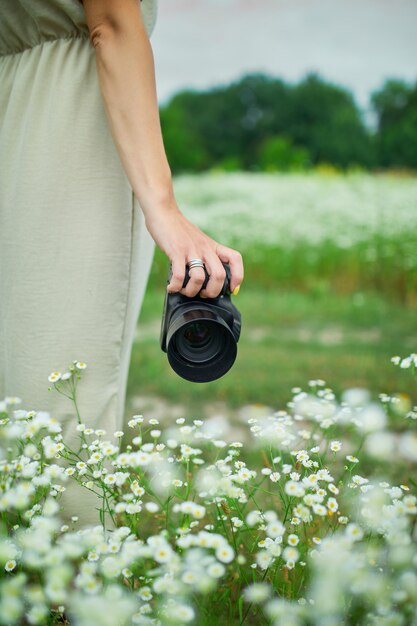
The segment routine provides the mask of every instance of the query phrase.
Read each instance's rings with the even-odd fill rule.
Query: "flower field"
[[[354,290],[372,289],[414,304],[417,300],[417,177],[405,177],[359,173],[343,175],[313,173],[309,174],[221,173],[212,172],[196,176],[188,175],[177,176],[175,180],[175,193],[180,207],[191,220],[219,241],[238,248],[244,255],[247,281],[251,284],[266,287],[286,287],[306,290],[317,288],[351,294]],[[157,263],[156,275],[162,266]]]
[[[183,175],[175,177],[175,194],[184,213],[202,228],[229,245],[236,243],[244,247],[254,244],[293,245],[301,243],[319,246],[330,239],[340,248],[345,249],[361,242],[368,241],[375,235],[382,237],[403,237],[413,230],[417,230],[417,178],[355,173],[348,175],[255,173],[208,173],[197,175]],[[414,262],[417,266],[417,253],[414,249]]]
[[[66,370],[53,371],[44,383],[70,407],[80,440],[70,448],[56,417],[45,410],[27,410],[18,396],[0,399],[0,625],[5,626],[265,626],[417,626],[417,370],[415,309],[417,304],[417,178],[361,174],[209,174],[175,177],[175,193],[183,212],[216,239],[241,250],[245,263],[245,280],[235,303],[242,313],[243,323],[237,361],[226,377],[202,386],[182,381],[171,369],[158,343],[168,259],[157,250],[132,352],[124,433],[93,429],[77,405],[77,387],[87,389],[93,364],[74,360]],[[72,489],[96,498],[95,522],[83,524],[83,510],[73,517],[61,509],[66,496]]]
[[[270,414],[257,413],[255,409],[242,420],[239,439],[228,423],[180,418],[170,422],[135,414],[128,421],[131,442],[122,450],[122,434],[91,429],[79,414],[76,399],[77,385],[88,385],[89,364],[74,360],[64,372],[52,372],[47,383],[73,401],[80,439],[78,449],[70,449],[62,438],[59,422],[46,412],[24,410],[18,397],[5,397],[0,404],[0,533],[0,625],[29,624],[92,626],[211,624],[227,625],[318,626],[360,625],[405,626],[417,624],[417,481],[417,410],[403,394],[373,396],[364,388],[348,388],[338,397],[323,379],[310,379],[304,388],[292,388],[290,402]],[[60,516],[60,496],[72,480],[100,497],[96,525],[77,529],[77,517],[64,524]],[[402,372],[412,389],[417,365],[417,355],[394,356],[389,366]]]
[[[245,278],[235,303],[241,312],[243,322],[236,363],[226,377],[204,386],[189,385],[173,374],[159,348],[159,336],[167,266],[167,258],[157,249],[133,348],[128,390],[130,412],[147,412],[153,398],[165,400],[165,412],[178,415],[210,413],[238,410],[243,404],[265,403],[272,408],[287,401],[290,389],[318,377],[328,380],[338,393],[348,386],[364,386],[374,393],[409,392],[402,377],[390,368],[389,357],[397,351],[415,352],[417,340],[415,313],[417,305],[417,177],[388,175],[313,173],[306,174],[214,173],[178,176],[174,180],[176,198],[184,213],[218,240],[234,246],[242,252],[245,266]],[[147,405],[142,401],[146,395],[151,399]]]

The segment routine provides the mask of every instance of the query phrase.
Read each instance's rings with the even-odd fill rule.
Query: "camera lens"
[[[173,349],[175,349],[179,357],[195,364],[201,364],[214,360],[224,348],[226,339],[224,328],[215,322],[208,320],[209,321],[194,322],[188,323],[177,331],[173,338]]]
[[[185,379],[197,382],[206,382],[217,379],[229,370],[235,360],[237,351],[236,341],[229,327],[221,317],[209,310],[200,310],[183,310],[171,325],[167,335],[167,350],[169,362],[174,370]]]
[[[210,334],[209,328],[207,324],[203,322],[194,322],[187,326],[184,332],[184,337],[191,347],[195,347],[200,348],[206,345],[210,338]]]

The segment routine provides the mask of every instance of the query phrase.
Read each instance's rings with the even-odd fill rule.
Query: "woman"
[[[200,258],[211,277],[202,296],[213,297],[219,293],[225,277],[222,261],[231,263],[231,288],[236,289],[244,278],[241,254],[209,238],[183,216],[175,200],[170,169],[165,154],[159,120],[152,49],[149,40],[156,21],[156,0],[42,0],[2,0],[0,7],[0,397],[19,395],[25,409],[46,410],[62,422],[64,441],[75,446],[79,442],[73,406],[63,395],[48,391],[48,376],[52,370],[64,371],[75,358],[89,365],[77,395],[81,417],[89,427],[105,429],[109,440],[115,431],[122,429],[127,377],[133,338],[156,243],[172,262],[173,275],[167,290],[192,296],[199,292],[205,273],[201,267],[192,268],[186,289],[182,289],[186,263]],[[62,497],[64,520],[76,514],[80,525],[98,522],[96,496],[71,481]]]

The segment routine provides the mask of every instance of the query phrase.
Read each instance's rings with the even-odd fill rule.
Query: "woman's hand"
[[[185,276],[186,264],[193,259],[201,259],[204,263],[210,277],[205,289],[201,291],[201,296],[212,298],[218,296],[222,289],[226,275],[222,262],[229,263],[231,272],[230,289],[232,291],[241,284],[244,276],[243,261],[240,253],[215,241],[204,233],[184,216],[177,207],[173,206],[166,210],[160,210],[148,211],[146,217],[146,225],[155,242],[170,259],[172,266],[172,276],[167,289],[169,293],[178,292],[189,297],[195,296],[200,290],[205,278],[204,268],[193,268],[189,271],[190,279],[186,287],[182,288]]]

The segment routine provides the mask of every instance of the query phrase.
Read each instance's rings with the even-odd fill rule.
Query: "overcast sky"
[[[152,40],[156,69],[158,97],[161,104],[182,87],[204,88],[217,84],[225,84],[249,71],[263,71],[290,81],[297,81],[309,71],[318,71],[323,77],[352,89],[360,107],[366,108],[370,92],[380,86],[386,77],[401,77],[409,81],[417,80],[417,0],[158,0],[158,16]]]

